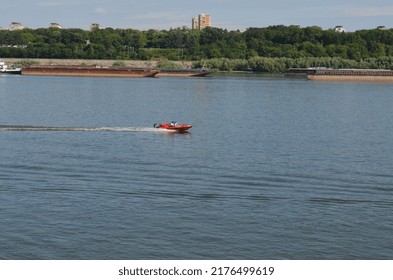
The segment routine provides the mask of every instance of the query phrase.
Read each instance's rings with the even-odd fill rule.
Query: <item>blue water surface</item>
[[[175,78],[137,79],[8,76],[0,78],[0,257],[7,259],[393,259],[393,84],[365,83],[324,83],[256,75],[216,75],[206,78]],[[110,131],[1,131],[1,125],[36,126],[78,128],[121,128]],[[152,129],[154,123],[173,120],[194,124],[188,134],[158,133]]]

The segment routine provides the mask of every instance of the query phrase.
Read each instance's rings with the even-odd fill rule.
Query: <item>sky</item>
[[[382,25],[393,29],[393,0],[353,0],[349,1],[343,0],[206,0],[0,0],[0,27],[7,28],[13,22],[19,22],[27,27],[32,28],[48,27],[50,23],[55,22],[66,28],[76,28],[89,29],[92,23],[97,23],[104,27],[121,28],[128,28],[142,30],[154,29],[161,30],[186,26],[191,28],[191,18],[201,13],[209,14],[212,19],[212,26],[229,30],[245,30],[250,27],[265,27],[273,25],[282,25],[319,26],[325,29],[333,28],[338,25],[342,25],[348,31],[354,31],[362,29],[372,29]]]

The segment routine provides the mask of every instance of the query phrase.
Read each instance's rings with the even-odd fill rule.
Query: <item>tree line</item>
[[[147,60],[170,60],[177,61],[182,60],[195,61],[196,66],[209,65],[212,69],[247,70],[274,72],[282,72],[282,69],[290,67],[313,66],[335,67],[348,66],[359,68],[366,66],[374,68],[393,68],[393,29],[381,30],[383,29],[361,30],[355,32],[339,33],[332,29],[325,30],[315,26],[311,27],[287,26],[279,25],[262,28],[249,28],[243,32],[210,27],[202,30],[192,30],[186,27],[167,30],[152,30],[142,31],[131,29],[115,29],[111,28],[90,30],[45,28],[16,30],[18,31],[0,30],[0,57],[25,58],[89,59],[105,59],[126,60],[130,59]]]

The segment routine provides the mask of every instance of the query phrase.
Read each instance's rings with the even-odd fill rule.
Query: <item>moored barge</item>
[[[22,75],[50,76],[68,76],[91,77],[123,77],[127,78],[138,77],[155,77],[160,71],[158,70],[138,68],[120,67],[109,67],[87,66],[63,66],[44,65],[40,66],[27,66],[22,68]]]
[[[342,69],[320,68],[291,68],[286,71],[286,76],[290,77],[305,78],[309,80],[318,81],[331,81],[368,82],[393,82],[393,70],[367,69]]]
[[[160,69],[160,71],[157,75],[157,77],[205,77],[213,72],[210,71],[194,69]]]

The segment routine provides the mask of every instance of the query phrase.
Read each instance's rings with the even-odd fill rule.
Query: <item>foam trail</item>
[[[97,127],[93,128],[85,127],[62,127],[40,126],[36,126],[14,125],[0,125],[0,131],[52,131],[75,132],[169,132],[169,130],[146,127]]]

